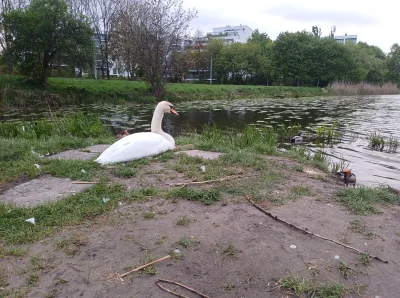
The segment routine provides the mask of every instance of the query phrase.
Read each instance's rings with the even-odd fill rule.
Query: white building
[[[218,37],[223,38],[225,42],[230,43],[235,42],[246,43],[247,41],[251,36],[254,31],[246,25],[241,25],[241,24],[238,26],[228,26],[215,28],[214,27],[212,32],[206,33],[210,37]]]
[[[347,42],[352,42],[350,43],[356,44],[357,42],[357,35],[347,35],[347,33],[343,36],[334,36],[334,39],[339,43],[345,44]]]

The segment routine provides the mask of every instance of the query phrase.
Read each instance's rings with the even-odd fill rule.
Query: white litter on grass
[[[334,258],[335,260],[339,260],[340,256],[339,258],[339,255],[335,255]]]
[[[180,253],[182,252],[178,249],[176,249],[175,248],[174,253]]]
[[[81,171],[82,173],[86,173],[86,172],[83,168]]]
[[[27,219],[26,222],[33,224],[35,224],[35,218],[32,217],[32,218]]]
[[[40,169],[40,165],[38,164],[34,164],[34,166],[38,169]]]
[[[201,172],[205,172],[205,170],[206,170],[204,165],[203,165],[199,168],[203,171]]]
[[[122,206],[122,202],[118,202],[118,205],[121,206]]]
[[[295,249],[297,247],[294,245],[290,245],[290,246],[291,249]]]
[[[108,198],[103,198],[103,202],[106,203],[111,199]]]

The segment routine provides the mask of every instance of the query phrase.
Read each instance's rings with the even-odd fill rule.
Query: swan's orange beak
[[[176,111],[174,107],[171,108],[171,113],[172,113],[177,116],[179,115]]]

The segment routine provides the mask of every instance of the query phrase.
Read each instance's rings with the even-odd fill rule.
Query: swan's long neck
[[[151,132],[160,134],[161,135],[164,137],[175,146],[175,142],[172,136],[166,133],[162,130],[162,125],[161,127],[163,117],[164,115],[162,108],[162,106],[158,105],[157,106],[154,112],[151,124]]]
[[[157,133],[161,134],[163,131],[161,125],[164,113],[163,114],[162,107],[159,105],[157,105],[152,118],[151,127],[151,132]]]

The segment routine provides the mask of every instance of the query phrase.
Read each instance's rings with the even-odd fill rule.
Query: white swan
[[[129,161],[159,154],[168,150],[171,150],[175,148],[175,142],[172,136],[163,131],[161,125],[164,113],[172,113],[175,115],[180,115],[175,111],[175,107],[170,102],[164,101],[160,101],[156,107],[153,116],[151,124],[151,132],[141,132],[125,136],[106,149],[95,161],[103,165],[108,164]]]

